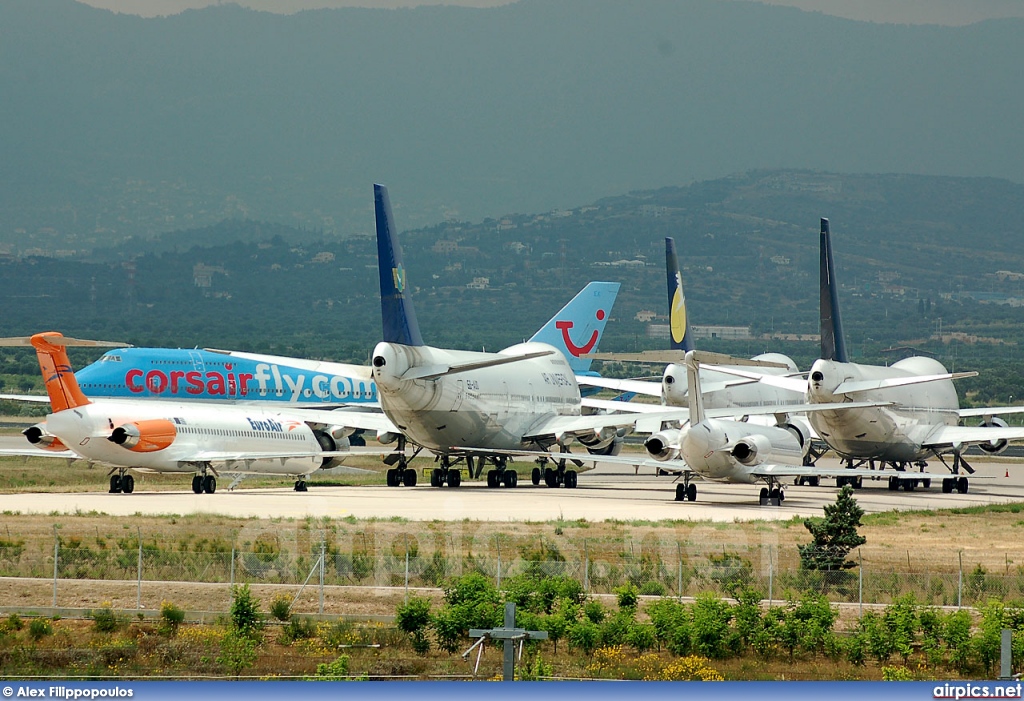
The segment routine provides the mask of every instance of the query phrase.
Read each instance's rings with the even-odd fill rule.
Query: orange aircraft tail
[[[45,386],[48,393],[53,413],[89,404],[89,400],[80,389],[70,364],[66,349],[57,339],[63,339],[62,333],[54,332],[46,332],[31,336],[31,344],[36,350]]]

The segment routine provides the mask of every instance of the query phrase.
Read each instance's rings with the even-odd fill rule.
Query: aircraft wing
[[[80,459],[80,456],[69,450],[47,450],[35,447],[26,442],[26,447],[22,448],[0,448],[0,456],[46,457],[51,458],[74,459]]]
[[[49,404],[49,397],[46,395],[24,395],[4,394],[0,394],[0,400],[6,400],[27,402]]]
[[[380,457],[395,452],[394,449],[357,449],[337,451],[301,451],[283,452],[225,451],[205,450],[180,458],[181,462],[243,462],[255,460],[268,460],[310,457],[321,458],[372,457]]]
[[[859,468],[852,469],[840,467],[830,468],[826,467],[763,463],[750,468],[750,474],[759,477],[841,477],[848,476],[871,477],[894,477],[899,479],[908,480],[927,478],[939,479],[949,477],[949,473],[936,473],[912,471],[902,471],[888,470],[884,471]]]
[[[662,393],[661,383],[639,380],[583,376],[576,376],[577,384],[582,385],[592,386],[626,392],[632,392],[649,396],[661,397]],[[758,380],[754,378],[738,378],[731,381],[702,383],[702,388],[705,394],[721,391],[730,387],[752,383]]]
[[[308,423],[317,423],[329,426],[339,426],[370,431],[400,433],[399,429],[382,412],[340,409],[332,410],[310,409],[303,409],[294,411],[294,417]]]
[[[1002,441],[1024,440],[1024,427],[939,426],[929,434],[922,443],[923,447],[936,449],[951,448],[959,448],[972,444],[990,443],[994,445]]]
[[[660,413],[635,412],[611,414],[595,414],[579,416],[553,416],[544,418],[535,423],[524,435],[524,440],[536,440],[548,438],[556,438],[563,435],[592,434],[606,428],[635,428],[639,422],[649,425],[658,424],[659,430],[661,422],[686,420],[688,412],[679,409],[667,410],[663,407]]]
[[[991,407],[965,408],[958,411],[959,418],[980,417],[989,417],[1007,414],[1024,413],[1024,406],[1005,406],[1001,407]],[[1,394],[0,398],[4,398]]]
[[[652,413],[664,413],[666,408],[665,406],[658,404],[647,404],[636,402],[613,400],[606,400],[584,397],[581,401],[582,406],[606,411],[621,412]]]

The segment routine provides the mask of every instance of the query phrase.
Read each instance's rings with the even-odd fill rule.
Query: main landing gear
[[[494,463],[495,469],[488,470],[486,474],[486,480],[488,488],[498,488],[503,486],[507,488],[515,488],[518,483],[518,474],[516,470],[507,467],[508,461],[507,456],[497,456],[489,458]],[[486,464],[488,457],[478,455],[475,476],[479,476]],[[473,456],[467,456],[466,459],[471,475],[474,475]]]
[[[767,478],[767,486],[760,489],[759,500],[759,505],[764,506],[780,506],[785,499],[785,495],[784,490],[780,482],[774,476]]]
[[[675,501],[688,501],[692,502],[696,500],[697,494],[697,485],[691,482],[691,476],[689,472],[685,472],[682,476],[683,482],[676,485],[675,492]]]
[[[295,482],[294,487],[294,491],[299,492],[308,492],[308,487],[307,483],[304,479],[300,479]]]
[[[123,469],[118,469],[116,475],[112,472],[109,479],[109,493],[133,493],[135,484],[134,477]]]
[[[539,466],[532,469],[531,480],[534,485],[539,485],[542,480],[548,488],[564,487],[569,489],[576,488],[578,483],[578,473],[574,470],[566,469],[567,457],[554,461],[555,467],[548,467],[548,458],[542,458],[537,461]]]
[[[439,461],[440,466],[431,470],[430,481],[430,486],[440,488],[446,485],[451,488],[458,488],[461,484],[461,470],[455,467],[448,455],[441,455]]]
[[[416,486],[418,475],[415,469],[408,467],[409,459],[405,454],[406,441],[405,437],[399,437],[398,451],[383,458],[386,465],[396,465],[386,471],[386,484],[390,487],[408,486],[412,487]],[[414,457],[419,453],[419,449],[411,456]]]
[[[198,474],[192,477],[192,490],[195,494],[199,494],[203,493],[212,494],[216,492],[217,482],[215,476],[211,474]]]

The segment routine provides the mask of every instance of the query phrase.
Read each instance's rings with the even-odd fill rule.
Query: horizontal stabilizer
[[[48,336],[48,341],[51,345],[69,347],[96,347],[129,348],[133,346],[124,342],[80,339],[61,336]],[[9,337],[5,338],[0,338],[0,347],[20,347],[24,346],[28,347],[32,346],[30,337]]]
[[[1024,406],[1004,406],[1002,407],[989,407],[967,408],[961,409],[957,412],[960,418],[980,417],[989,417],[1007,414],[1024,413]]]
[[[411,368],[401,376],[401,380],[431,380],[444,376],[463,372],[508,364],[550,355],[556,352],[552,350],[544,350],[520,355],[508,356],[499,355],[491,359],[455,365],[437,365]]]
[[[725,366],[716,366],[710,369],[720,373],[737,376],[760,382],[765,385],[804,394],[807,389],[807,378],[800,376],[773,375]]]
[[[45,395],[26,395],[4,394],[0,394],[0,400],[5,400],[49,404],[49,397]]]
[[[962,372],[920,376],[912,376],[874,380],[845,382],[841,384],[834,390],[833,394],[845,394],[875,390],[882,390],[902,386],[945,380],[952,380],[977,376],[978,372]]]
[[[666,364],[670,363],[681,364],[685,362],[685,353],[678,350],[656,350],[637,353],[597,353],[581,356],[589,359],[606,361]],[[714,366],[725,365],[729,366],[762,367],[789,369],[787,365],[770,361],[755,360],[706,351],[694,351],[696,361],[705,366]],[[712,367],[713,371],[718,367]]]

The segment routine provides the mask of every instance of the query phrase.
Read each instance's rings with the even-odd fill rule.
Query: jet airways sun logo
[[[392,269],[393,281],[395,287],[398,293],[403,293],[405,286],[405,272],[403,267],[400,265]]]
[[[578,357],[583,354],[589,353],[597,343],[599,336],[597,329],[593,330],[589,339],[583,346],[577,346],[570,337],[569,331],[574,327],[574,321],[556,321],[555,326],[561,331],[563,343],[571,355]],[[603,321],[605,317],[604,309],[596,311],[596,317],[599,321]]]

